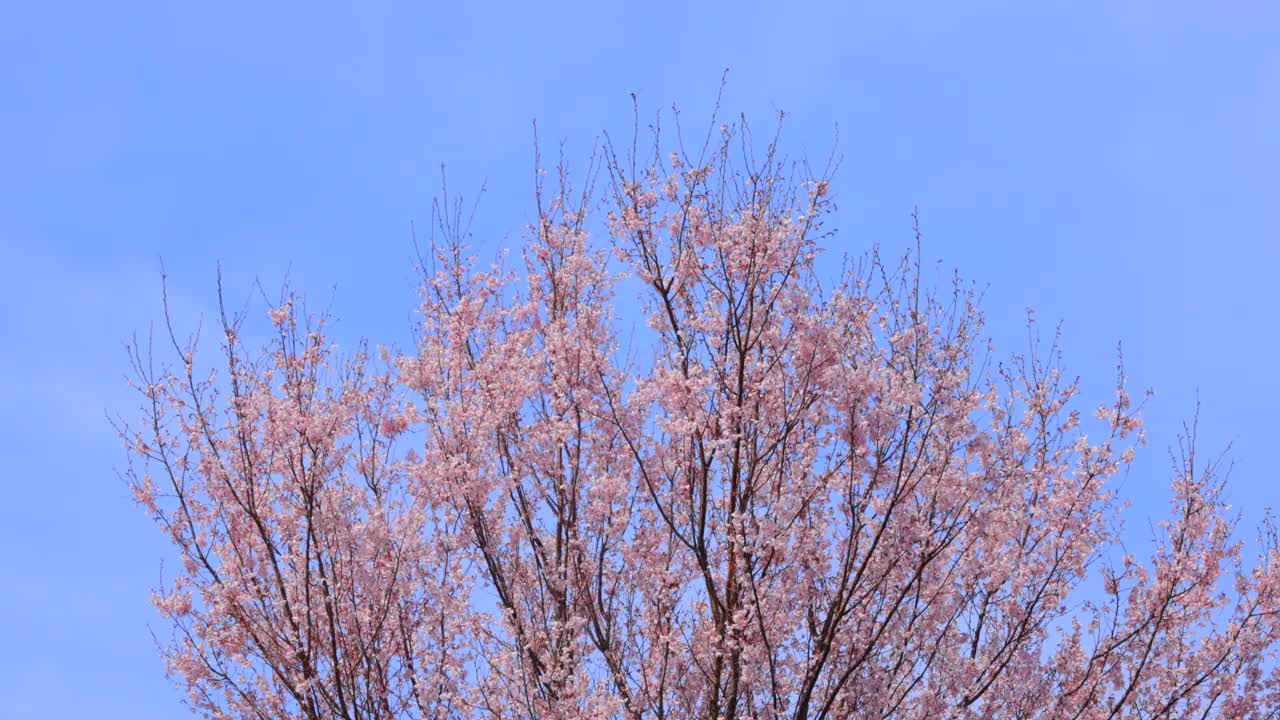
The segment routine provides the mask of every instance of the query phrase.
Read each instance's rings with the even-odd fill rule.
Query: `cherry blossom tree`
[[[132,353],[143,418],[122,426],[135,495],[174,542],[183,560],[154,598],[174,633],[164,644],[169,670],[196,710],[212,718],[655,718],[1018,718],[1022,719],[1280,718],[1280,550],[1270,522],[1245,546],[1224,503],[1222,473],[1196,455],[1192,429],[1174,466],[1170,510],[1143,560],[1120,545],[1121,502],[1112,489],[1143,436],[1121,369],[1114,398],[1089,416],[1062,368],[1057,342],[1030,341],[1028,351],[1001,361],[986,341],[974,293],[960,280],[940,289],[924,281],[918,251],[892,263],[875,252],[843,264],[824,255],[833,167],[814,173],[753,142],[746,125],[713,126],[701,151],[667,153],[656,130],[652,147],[606,145],[575,192],[568,172],[538,176],[536,219],[516,253],[478,263],[452,212],[442,212],[424,267],[416,347],[407,355],[364,347],[340,356],[325,334],[326,319],[289,294],[269,309],[270,342],[247,343],[246,313],[221,314],[221,359],[197,363],[197,341],[168,330],[176,363],[155,366],[149,346]],[[640,293],[642,320],[632,324],[618,293]]]

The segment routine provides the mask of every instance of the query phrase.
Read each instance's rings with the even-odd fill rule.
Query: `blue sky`
[[[182,716],[146,627],[157,622],[147,600],[169,551],[114,473],[124,459],[103,411],[128,408],[123,342],[158,316],[160,256],[171,274],[175,314],[187,328],[213,310],[215,266],[221,260],[231,297],[247,298],[253,277],[274,288],[286,276],[312,296],[334,295],[343,334],[403,339],[414,301],[409,223],[425,224],[444,162],[452,190],[470,195],[487,186],[475,227],[482,243],[515,243],[533,213],[531,118],[551,152],[562,137],[570,159],[584,159],[599,131],[629,132],[632,90],[648,113],[676,102],[690,123],[706,117],[724,67],[732,68],[724,107],[766,125],[778,108],[789,113],[784,145],[793,155],[826,156],[838,125],[843,166],[833,188],[840,205],[832,251],[858,253],[876,242],[895,252],[909,245],[911,207],[920,207],[926,253],[986,287],[989,328],[1005,350],[1022,342],[1024,308],[1064,324],[1066,361],[1093,399],[1105,400],[1119,340],[1133,384],[1157,390],[1146,412],[1152,441],[1125,482],[1138,529],[1164,502],[1168,444],[1200,395],[1205,448],[1234,443],[1234,499],[1248,529],[1277,498],[1273,465],[1277,420],[1276,200],[1280,193],[1280,7],[1273,3],[1057,2],[741,3],[434,4],[240,3],[5,3],[0,13],[0,353],[0,455],[6,461],[0,505],[0,693],[12,718],[156,718]]]

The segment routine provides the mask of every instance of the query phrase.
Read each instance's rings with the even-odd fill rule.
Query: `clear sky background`
[[[896,253],[911,243],[909,213],[920,206],[926,253],[986,287],[989,329],[1004,350],[1021,349],[1026,306],[1048,323],[1063,320],[1067,369],[1081,375],[1091,401],[1107,400],[1119,340],[1134,384],[1157,390],[1146,412],[1152,441],[1124,483],[1138,531],[1165,502],[1167,445],[1200,396],[1205,450],[1234,443],[1234,499],[1249,530],[1276,499],[1280,392],[1277,376],[1277,199],[1280,193],[1280,6],[1272,2],[1114,2],[688,3],[474,3],[11,2],[0,5],[0,564],[0,712],[5,718],[166,718],[183,716],[147,628],[163,629],[147,600],[170,550],[115,475],[124,457],[103,412],[131,408],[123,342],[158,316],[160,256],[165,258],[178,322],[188,329],[214,309],[215,265],[221,260],[231,298],[247,298],[254,277],[276,288],[289,270],[298,289],[334,300],[342,335],[403,340],[414,303],[409,222],[425,225],[444,162],[452,190],[470,195],[487,185],[475,228],[484,244],[516,243],[533,214],[531,120],[536,117],[548,152],[563,138],[570,159],[582,160],[601,131],[630,132],[632,90],[647,114],[677,103],[687,122],[702,125],[724,68],[732,67],[724,107],[766,127],[780,108],[789,114],[784,146],[794,155],[826,156],[838,124],[844,163],[833,189],[840,205],[832,251],[858,254],[875,242]]]

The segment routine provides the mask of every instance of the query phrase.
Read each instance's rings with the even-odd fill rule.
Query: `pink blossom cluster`
[[[408,355],[335,354],[319,318],[291,299],[270,310],[272,341],[260,352],[243,344],[239,317],[226,318],[219,373],[197,376],[193,347],[175,343],[182,367],[158,370],[136,357],[144,423],[124,431],[137,498],[177,545],[184,565],[154,600],[175,631],[164,652],[193,708],[212,718],[653,718],[657,720],[823,718],[1110,720],[1114,718],[1274,718],[1280,705],[1280,548],[1270,523],[1247,554],[1226,514],[1220,477],[1188,446],[1172,485],[1172,510],[1145,562],[1121,553],[1118,543],[1120,502],[1111,487],[1143,436],[1123,379],[1087,435],[1076,384],[1063,377],[1056,341],[999,364],[991,360],[974,295],[961,282],[942,292],[923,286],[917,255],[893,264],[872,253],[830,285],[820,245],[832,200],[829,174],[800,183],[772,146],[753,156],[729,126],[696,162],[681,154],[647,168],[605,150],[607,224],[589,225],[595,195],[538,187],[538,214],[514,268],[478,265],[447,222],[424,277],[417,347]],[[615,311],[615,293],[639,287],[646,322],[641,343]]]

